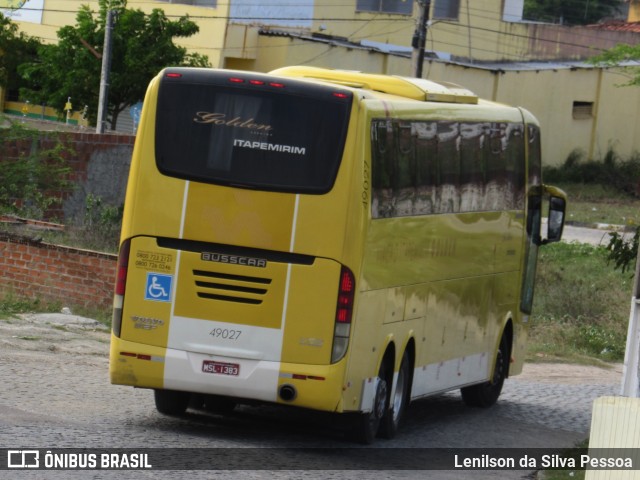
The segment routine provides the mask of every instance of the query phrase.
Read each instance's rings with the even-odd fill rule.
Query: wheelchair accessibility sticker
[[[171,302],[171,292],[173,276],[171,275],[162,274],[151,272],[147,272],[147,278],[145,294],[145,300],[165,302]]]

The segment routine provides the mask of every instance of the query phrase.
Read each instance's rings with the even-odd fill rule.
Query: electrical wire
[[[467,3],[467,25],[451,20],[438,20],[439,28],[451,35],[458,35],[457,29],[464,28],[470,37],[465,44],[461,45],[434,39],[435,34],[432,27],[428,30],[432,45],[447,45],[458,48],[467,49],[471,48],[471,44],[480,42],[505,44],[505,39],[545,42],[576,48],[587,48],[586,43],[590,40],[602,39],[595,32],[591,34],[584,32],[572,32],[572,37],[585,40],[585,43],[577,43],[555,39],[548,39],[486,27],[471,24],[477,21],[487,20],[502,21],[500,12],[493,12],[472,7]],[[229,15],[170,15],[164,14],[169,18],[179,18],[186,16],[193,20],[209,20],[269,22],[285,21],[326,22],[357,22],[362,24],[348,37],[354,40],[379,37],[396,33],[405,29],[412,32],[414,25],[408,25],[415,20],[404,15],[382,17],[380,12],[369,12],[374,14],[374,18],[340,17],[324,17],[292,16],[270,17],[254,15],[241,17]],[[480,48],[473,44],[473,50],[501,56],[524,59],[525,56],[499,52],[494,49]],[[271,3],[246,3],[245,6],[268,6],[277,7],[310,6],[306,3],[291,4],[275,2]],[[77,11],[61,9],[47,9],[22,8],[23,10],[62,13],[77,14]],[[381,24],[381,31],[368,32],[368,35],[355,36],[367,26]],[[161,1],[150,2],[140,1],[130,4],[165,3]],[[397,29],[389,30],[388,26],[395,23],[401,24]],[[352,3],[336,5],[334,7],[354,7]],[[504,51],[514,48],[512,44],[505,46]],[[228,6],[232,3],[218,3],[219,6]],[[606,49],[598,48],[590,49],[600,52]],[[74,0],[80,3],[85,0]],[[45,39],[49,41],[56,41],[51,39]],[[218,49],[208,47],[205,49]],[[464,12],[459,11],[459,16]]]

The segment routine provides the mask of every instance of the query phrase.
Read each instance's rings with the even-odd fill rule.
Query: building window
[[[398,14],[411,15],[413,10],[413,0],[357,0],[356,10],[362,12],[370,12],[383,13]]]
[[[449,19],[458,20],[459,14],[460,0],[436,0],[434,8],[434,19]]]
[[[217,0],[156,0],[161,1],[166,3],[179,4],[191,5],[195,6],[215,8],[217,7]]]
[[[573,119],[589,119],[593,118],[593,112],[594,102],[575,101],[573,102],[572,115]]]

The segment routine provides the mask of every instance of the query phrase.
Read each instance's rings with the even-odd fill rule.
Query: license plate
[[[240,367],[239,364],[232,363],[228,363],[206,360],[203,361],[202,371],[206,373],[221,374],[223,375],[238,376]]]

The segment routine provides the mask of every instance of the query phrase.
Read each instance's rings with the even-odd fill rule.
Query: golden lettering
[[[248,118],[244,119],[238,116],[229,119],[226,114],[222,113],[208,112],[197,112],[193,121],[197,123],[210,124],[218,126],[224,126],[257,130],[268,131],[272,130],[272,126],[268,124],[264,124],[256,123],[254,118]]]

